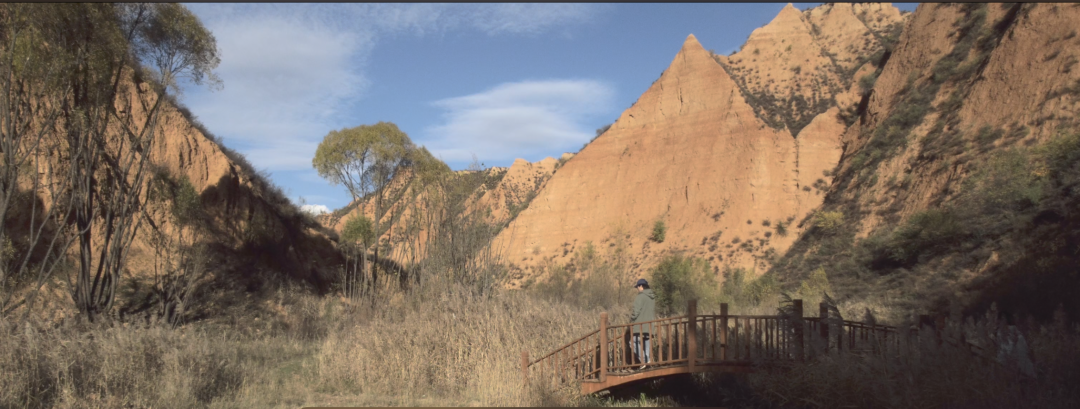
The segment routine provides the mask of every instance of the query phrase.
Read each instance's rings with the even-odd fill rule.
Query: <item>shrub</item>
[[[654,225],[650,239],[657,243],[661,243],[665,240],[666,232],[666,227],[665,223],[661,220],[657,220]]]
[[[953,213],[946,210],[936,209],[931,209],[914,214],[904,225],[895,230],[890,241],[890,257],[897,262],[909,264],[921,253],[928,251],[934,251],[939,252],[945,250],[954,239],[963,234],[963,228]]]
[[[723,273],[724,280],[721,289],[722,301],[736,303],[741,302],[743,293],[746,283],[746,277],[747,273],[745,269],[739,268],[732,269],[728,267]]]
[[[764,274],[745,287],[743,296],[745,301],[748,305],[756,307],[765,301],[774,297],[780,293],[780,285],[773,275],[769,274]]]
[[[815,305],[822,300],[822,296],[831,290],[827,275],[824,267],[819,267],[810,273],[806,280],[801,282],[797,293],[804,299],[805,305]]]
[[[674,315],[682,312],[688,300],[697,299],[702,307],[716,302],[718,297],[716,289],[717,285],[708,261],[704,259],[673,255],[664,258],[651,272],[651,286],[656,293],[656,299],[657,313],[661,315]]]
[[[875,84],[878,74],[877,70],[860,78],[859,83],[860,90],[861,90],[863,95],[868,94],[873,88]]]
[[[597,128],[595,136],[593,139],[600,136],[610,129],[610,127],[614,124],[608,124],[598,129]]]
[[[786,223],[782,221],[778,221],[775,227],[777,235],[783,237],[787,235],[787,223]]]
[[[819,212],[814,215],[812,225],[816,228],[828,234],[835,233],[843,223],[844,219],[844,214],[840,211],[827,211],[825,212]]]

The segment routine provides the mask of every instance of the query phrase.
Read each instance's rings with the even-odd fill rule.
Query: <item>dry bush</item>
[[[0,349],[0,385],[0,407],[203,407],[231,394],[241,387],[247,370],[244,350],[239,343],[225,342],[218,336],[190,331],[173,330],[161,325],[150,327],[97,326],[82,328],[72,325],[41,329],[29,324],[18,326],[3,320],[0,324],[2,341]]]
[[[522,351],[529,351],[533,359],[598,326],[598,314],[562,303],[552,302],[517,292],[502,292],[488,298],[479,298],[466,288],[452,285],[442,291],[431,290],[424,293],[383,295],[378,305],[359,307],[355,312],[358,321],[331,332],[322,342],[317,353],[318,378],[322,380],[320,389],[333,393],[362,393],[417,398],[440,396],[460,402],[474,402],[486,405],[516,405],[533,402],[566,402],[557,391],[528,391],[523,388],[519,356]]]

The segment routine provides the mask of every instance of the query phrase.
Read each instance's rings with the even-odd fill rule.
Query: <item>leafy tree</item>
[[[370,200],[374,202],[374,228],[375,234],[374,257],[372,261],[372,286],[377,284],[378,274],[376,265],[379,255],[378,238],[381,234],[380,223],[387,209],[386,202],[387,189],[391,182],[420,162],[424,168],[433,167],[423,154],[428,152],[419,148],[394,123],[380,122],[373,125],[363,125],[330,132],[319,145],[312,163],[319,175],[336,185],[344,185],[355,201],[362,200],[366,203]]]

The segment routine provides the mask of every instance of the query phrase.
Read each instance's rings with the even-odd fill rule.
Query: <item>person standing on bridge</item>
[[[631,317],[631,324],[647,322],[655,320],[655,294],[649,287],[648,281],[642,278],[636,282],[635,287],[639,292],[634,301]],[[642,363],[640,369],[644,369],[649,362],[651,362],[650,355],[651,346],[650,339],[652,323],[647,324],[631,326],[633,335],[632,345],[634,353],[638,361]],[[643,357],[640,350],[643,346],[644,352]]]

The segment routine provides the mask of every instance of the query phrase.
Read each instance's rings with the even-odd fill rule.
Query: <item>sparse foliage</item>
[[[688,300],[697,299],[702,306],[710,306],[717,302],[717,284],[711,268],[707,260],[676,255],[672,255],[664,258],[651,272],[650,284],[656,295],[656,306],[658,314],[665,315],[675,315],[685,308]]]
[[[654,224],[650,239],[657,243],[661,243],[665,240],[666,234],[666,226],[663,220],[657,220]]]

